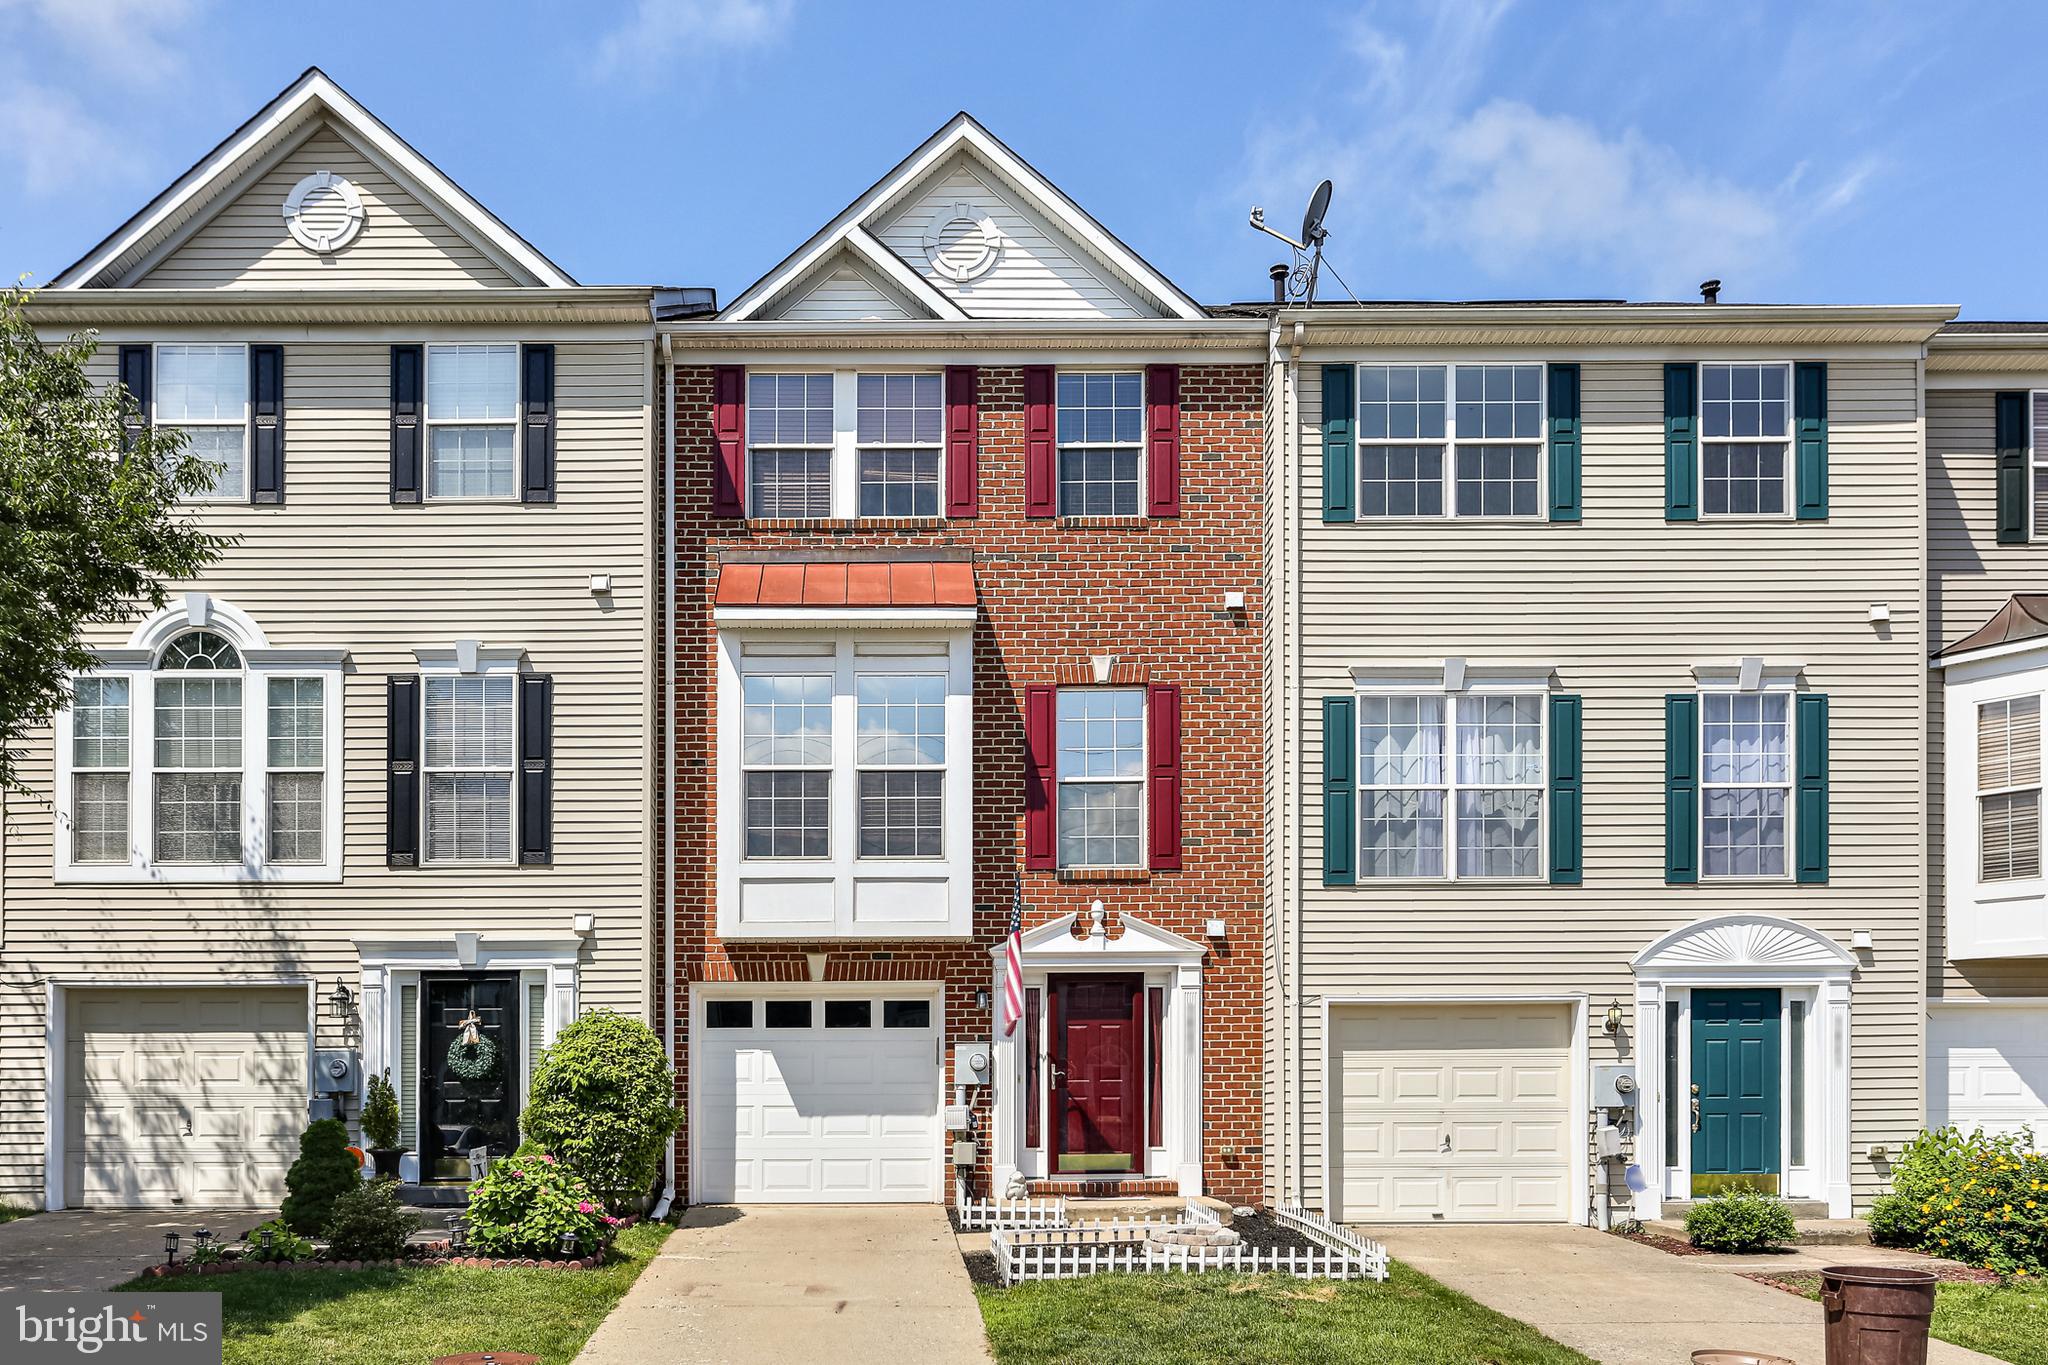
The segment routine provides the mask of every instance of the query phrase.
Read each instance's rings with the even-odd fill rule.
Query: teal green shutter
[[[1581,445],[1580,367],[1576,364],[1550,364],[1548,368],[1548,434],[1549,520],[1553,522],[1577,522],[1581,520]]]
[[[1828,371],[1825,362],[1802,362],[1795,365],[1794,386],[1796,517],[1801,520],[1826,520],[1829,512],[1828,485]]]
[[[1812,884],[1827,883],[1829,874],[1828,791],[1829,748],[1828,731],[1829,702],[1826,694],[1802,693],[1795,698],[1795,740],[1797,757],[1796,822],[1796,882]]]
[[[1323,514],[1325,523],[1348,523],[1356,520],[1357,486],[1354,446],[1356,419],[1354,366],[1331,364],[1322,368]]]
[[[1692,521],[1698,519],[1698,460],[1699,454],[1697,404],[1698,366],[1687,363],[1670,363],[1665,366],[1666,519]]]
[[[1582,699],[1575,695],[1556,695],[1549,698],[1550,797],[1550,859],[1549,882],[1554,885],[1579,885],[1582,881],[1583,784],[1582,779]]]
[[[1997,544],[2025,544],[2028,539],[2027,448],[2028,444],[2027,395],[2019,392],[1999,392],[1995,396]]]
[[[1351,695],[1326,696],[1323,701],[1324,820],[1323,829],[1323,883],[1327,886],[1355,885],[1356,812],[1355,763],[1356,744],[1355,701]]]
[[[1689,884],[1698,882],[1699,803],[1698,696],[1690,692],[1666,696],[1666,883]]]

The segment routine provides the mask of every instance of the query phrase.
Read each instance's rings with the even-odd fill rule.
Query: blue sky
[[[2037,246],[2048,212],[2040,54],[2048,48],[2048,5],[1746,2],[1297,4],[1083,2],[999,7],[780,0],[626,0],[622,3],[248,5],[206,0],[0,0],[0,272],[47,280],[152,196],[307,66],[318,64],[475,195],[585,283],[711,284],[732,298],[956,111],[965,107],[1150,260],[1205,302],[1263,297],[1277,245],[1244,226],[1253,202],[1289,226],[1317,178],[1335,178],[1330,257],[1361,298],[1690,297],[1701,278],[1721,276],[1727,301],[1959,303],[1968,317],[2048,318],[2048,277]]]

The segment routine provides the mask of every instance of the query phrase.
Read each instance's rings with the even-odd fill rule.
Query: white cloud
[[[686,83],[695,74],[688,63],[773,46],[787,34],[793,15],[793,0],[639,0],[633,14],[623,25],[599,39],[591,65],[598,76],[628,73],[644,76],[653,74],[657,66],[668,66],[669,74]]]
[[[0,10],[24,14],[44,26],[63,46],[102,71],[132,81],[160,84],[183,71],[183,57],[173,41],[201,9],[200,0],[0,0]]]
[[[80,184],[120,179],[135,172],[135,160],[108,126],[96,120],[66,93],[18,82],[0,94],[0,158],[17,163],[26,192],[39,197],[50,197]]]

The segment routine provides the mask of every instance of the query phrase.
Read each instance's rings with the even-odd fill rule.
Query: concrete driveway
[[[1905,1254],[1864,1247],[1820,1248],[1764,1257],[1682,1257],[1579,1226],[1443,1225],[1366,1228],[1395,1258],[1501,1313],[1521,1320],[1596,1360],[1634,1365],[1689,1365],[1691,1351],[1704,1348],[1733,1348],[1783,1355],[1806,1365],[1822,1365],[1824,1351],[1821,1305],[1741,1277],[1741,1270],[1807,1274],[1825,1265],[1898,1262]],[[1929,1365],[1998,1364],[1983,1354],[1934,1340],[1930,1344]]]
[[[166,1232],[177,1231],[185,1238],[180,1252],[189,1251],[192,1233],[203,1225],[225,1241],[276,1215],[274,1210],[209,1210],[69,1211],[42,1214],[0,1224],[0,1292],[103,1290],[134,1277],[146,1265],[163,1260],[163,1239]]]
[[[689,1210],[661,1252],[587,1343],[577,1365],[678,1365],[682,1362],[894,1361],[941,1365],[989,1360],[980,1314],[943,1209],[934,1205],[696,1207]]]

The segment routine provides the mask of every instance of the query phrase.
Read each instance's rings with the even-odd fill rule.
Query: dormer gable
[[[721,315],[724,320],[778,319],[821,308],[818,287],[845,267],[827,264],[849,254],[883,297],[895,297],[907,317],[1029,320],[1202,318],[1203,309],[968,115],[962,112],[777,267],[740,295]]]

